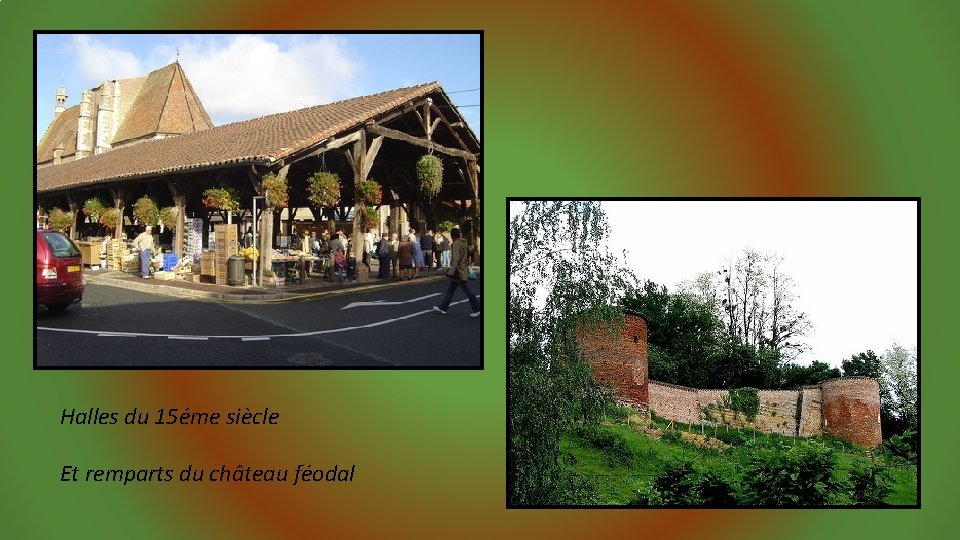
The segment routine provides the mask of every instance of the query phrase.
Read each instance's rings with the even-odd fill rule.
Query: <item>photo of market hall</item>
[[[174,223],[166,229],[170,245],[179,257],[197,257],[200,249],[214,249],[214,226],[230,223],[240,231],[257,222],[260,266],[269,268],[276,240],[290,234],[305,213],[317,227],[342,229],[352,240],[358,256],[362,245],[361,234],[370,226],[382,234],[405,234],[410,226],[420,234],[446,220],[459,224],[478,262],[480,255],[481,150],[479,141],[437,81],[222,125],[214,126],[179,61],[140,77],[109,81],[81,93],[80,103],[67,108],[68,91],[61,86],[53,93],[55,117],[37,145],[35,206],[38,224],[55,208],[71,213],[75,222],[65,230],[73,239],[92,239],[110,230],[115,238],[128,238],[142,226],[133,215],[134,202],[147,195],[160,207],[173,209]],[[336,173],[340,180],[339,198],[332,204],[321,206],[312,201],[310,179],[320,172]],[[427,155],[439,158],[443,174],[436,190],[425,191],[418,175],[418,161]],[[84,214],[84,204],[92,199],[103,201],[118,217],[115,228]],[[240,204],[236,212],[213,207],[204,193],[215,188],[232,192]],[[270,205],[267,183],[280,180],[286,188],[286,203]],[[380,196],[372,202],[359,187],[373,179],[380,187]]]

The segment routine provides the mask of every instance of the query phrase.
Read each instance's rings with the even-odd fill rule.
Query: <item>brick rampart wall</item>
[[[879,446],[882,442],[880,427],[879,386],[875,379],[864,377],[849,377],[821,382],[823,405],[823,432],[864,446],[873,447]]]
[[[648,400],[647,377],[648,377],[647,326],[645,319],[632,313],[626,313],[623,323],[614,325],[612,331],[600,326],[594,326],[577,329],[576,336],[581,353],[594,367],[594,377],[597,381],[611,386],[616,397],[637,404],[646,404]]]
[[[820,386],[806,386],[800,389],[801,405],[798,436],[805,437],[823,434],[822,421],[822,392]]]
[[[850,377],[831,380],[794,390],[759,390],[760,410],[752,422],[742,415],[723,410],[722,403],[728,395],[728,390],[702,390],[648,380],[647,323],[641,315],[627,312],[624,321],[609,331],[597,326],[577,329],[576,336],[581,353],[594,367],[594,379],[611,386],[616,397],[631,404],[647,407],[661,417],[689,424],[695,424],[707,421],[754,428],[764,432],[806,437],[826,433],[869,447],[879,446],[882,442],[879,418],[879,388],[876,380],[864,377]]]
[[[649,381],[649,408],[658,415],[664,418],[690,424],[700,423],[699,399],[697,390],[690,388],[654,381]]]

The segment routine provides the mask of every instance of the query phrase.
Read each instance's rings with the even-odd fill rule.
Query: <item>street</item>
[[[446,316],[432,311],[448,283],[442,280],[422,283],[410,282],[373,290],[287,301],[259,303],[181,299],[87,282],[83,302],[58,315],[42,309],[36,313],[36,366],[41,367],[117,367],[121,368],[204,367],[217,368],[418,367],[441,368],[482,367],[482,318],[470,318],[471,307],[459,289]],[[482,299],[482,282],[470,281],[471,289]]]

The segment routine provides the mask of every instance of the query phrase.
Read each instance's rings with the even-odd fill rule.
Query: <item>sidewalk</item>
[[[265,287],[218,285],[207,283],[200,283],[175,280],[142,279],[139,275],[104,269],[94,270],[84,269],[84,276],[88,283],[109,285],[146,292],[185,298],[208,299],[229,301],[252,302],[280,301],[397,287],[439,281],[447,279],[442,270],[426,270],[413,280],[399,281],[393,278],[387,279],[372,278],[365,282],[352,282],[336,283],[319,277],[315,274],[305,280],[302,284]]]

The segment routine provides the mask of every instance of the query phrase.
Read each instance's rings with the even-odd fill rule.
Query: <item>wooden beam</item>
[[[435,105],[433,105],[433,110],[442,121],[449,131],[457,141],[462,149],[469,151],[469,148],[465,142],[461,138],[454,128],[458,126],[463,126],[463,122],[450,123],[443,114],[441,110]]]
[[[382,144],[383,136],[379,136],[372,141],[366,153],[363,165],[362,178],[364,180],[368,177],[374,161],[379,150]]]
[[[377,125],[367,125],[365,129],[374,134],[383,136],[387,138],[398,140],[421,147],[431,149],[444,154],[475,161],[477,156],[467,151],[451,148],[423,139],[412,136],[402,132]]]
[[[415,102],[407,102],[403,107],[403,108],[385,116],[378,118],[377,123],[384,124],[411,112],[417,112],[417,116],[420,117],[419,112],[416,111],[422,104],[426,102],[426,98],[425,98]],[[422,124],[422,117],[421,122]]]

